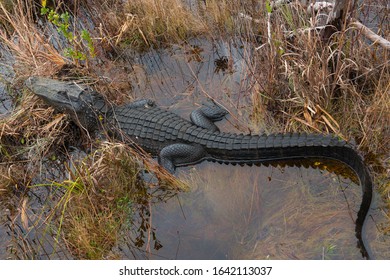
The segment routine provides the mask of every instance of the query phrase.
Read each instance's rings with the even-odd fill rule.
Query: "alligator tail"
[[[369,171],[362,158],[351,144],[332,135],[310,134],[282,134],[262,135],[258,136],[254,135],[241,135],[225,133],[221,133],[206,143],[206,149],[209,160],[216,161],[221,163],[244,164],[253,164],[281,160],[298,159],[319,158],[317,159],[326,158],[336,160],[348,165],[356,174],[362,187],[362,201],[360,209],[357,215],[355,231],[358,242],[358,246],[364,258],[371,259],[370,251],[363,240],[363,225],[371,205],[373,186]]]

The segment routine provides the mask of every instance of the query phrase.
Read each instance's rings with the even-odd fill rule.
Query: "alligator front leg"
[[[162,166],[168,171],[173,174],[177,166],[182,166],[195,164],[203,160],[205,156],[205,151],[203,147],[195,145],[185,144],[173,144],[163,148],[160,153],[158,160],[160,165]]]
[[[154,107],[156,106],[155,101],[154,101],[150,99],[141,99],[133,102],[128,105],[129,108],[135,108],[146,107],[144,108],[150,107]]]
[[[214,123],[214,122],[222,120],[223,117],[229,113],[223,108],[210,99],[208,102],[203,103],[203,106],[193,111],[190,116],[191,121],[195,124],[203,128],[205,128],[211,131],[219,131],[219,129]]]

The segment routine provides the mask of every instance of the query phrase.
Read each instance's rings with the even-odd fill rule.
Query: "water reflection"
[[[355,225],[356,214],[360,206],[361,193],[360,187],[347,178],[340,179],[337,175],[314,168],[269,166],[253,167],[225,166],[216,164],[204,163],[194,169],[185,170],[181,175],[191,182],[193,189],[187,193],[182,193],[165,203],[155,205],[152,212],[153,220],[156,235],[163,247],[158,250],[152,250],[144,256],[152,258],[185,259],[250,259],[254,258],[287,259],[361,259],[361,254],[356,246]]]
[[[142,55],[133,52],[130,57],[136,57],[133,61],[134,74],[133,79],[133,93],[136,98],[148,97],[157,100],[159,104],[179,108],[183,107],[187,110],[205,96],[210,96],[225,103],[231,102],[237,104],[249,97],[250,90],[255,80],[250,69],[250,61],[251,49],[244,41],[240,40],[227,42],[219,41],[212,43],[206,40],[195,39],[184,45],[175,45],[170,49],[154,50]],[[236,106],[231,106],[235,108],[240,109]]]

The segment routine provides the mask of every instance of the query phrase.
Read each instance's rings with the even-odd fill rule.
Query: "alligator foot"
[[[146,107],[144,108],[150,107],[154,107],[156,106],[155,101],[154,101],[150,99],[141,99],[133,102],[128,105],[131,108],[135,108]]]
[[[177,166],[181,166],[193,164],[198,162],[202,160],[205,156],[205,151],[203,147],[195,145],[185,144],[173,144],[165,147],[161,150],[158,160],[159,160],[159,164],[172,174],[173,174]]]
[[[194,124],[211,131],[219,131],[219,129],[214,123],[214,122],[222,120],[223,117],[229,113],[223,108],[210,99],[208,102],[203,103],[203,106],[193,111],[190,116],[191,120]]]

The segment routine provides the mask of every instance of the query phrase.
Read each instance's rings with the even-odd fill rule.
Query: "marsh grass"
[[[55,207],[60,211],[60,220],[54,222],[57,226],[57,239],[64,239],[72,255],[80,259],[96,259],[117,258],[111,251],[121,235],[121,231],[130,229],[133,209],[131,203],[136,204],[135,196],[137,188],[141,188],[142,182],[138,176],[138,168],[130,149],[123,145],[104,143],[100,149],[78,162],[74,161],[68,169],[68,179],[61,182],[54,182],[46,185],[51,187],[64,189],[64,194]],[[42,187],[42,185],[36,185],[31,187]]]
[[[124,257],[113,252],[113,248],[121,242],[136,244],[159,242],[153,238],[153,229],[150,225],[150,204],[167,199],[167,197],[175,195],[178,189],[165,183],[166,190],[160,194],[157,186],[153,186],[153,183],[146,183],[142,178],[139,155],[126,145],[119,143],[105,142],[92,154],[73,166],[74,171],[70,172],[70,178],[59,185],[67,190],[64,201],[58,204],[63,208],[61,216],[63,220],[61,233],[72,252],[77,258],[90,259],[120,258]],[[138,218],[142,220],[137,222]]]
[[[11,115],[0,120],[0,153],[1,169],[0,182],[1,186],[0,199],[3,205],[7,208],[8,226],[13,235],[11,244],[7,245],[11,257],[33,259],[40,258],[41,254],[48,257],[52,254],[46,251],[48,246],[52,245],[51,235],[41,230],[47,219],[46,212],[48,205],[42,205],[42,209],[37,210],[34,202],[40,193],[31,193],[28,188],[37,181],[42,170],[46,164],[60,158],[65,146],[73,141],[69,134],[69,123],[65,115],[55,113],[54,110],[42,108],[40,101],[28,94],[25,94],[17,99],[18,106]],[[33,240],[38,232],[42,234],[40,240]]]
[[[388,118],[388,95],[389,91],[388,82],[390,76],[388,65],[388,52],[374,48],[369,47],[358,33],[349,29],[335,34],[330,43],[326,44],[312,32],[302,30],[310,26],[308,17],[301,6],[292,5],[275,12],[272,18],[272,35],[271,46],[267,45],[260,49],[255,58],[258,63],[258,74],[267,78],[259,83],[263,102],[258,104],[259,96],[254,96],[253,100],[257,102],[260,111],[264,111],[264,103],[270,108],[277,108],[275,116],[287,131],[305,130],[330,133],[334,133],[345,139],[355,138],[359,146],[376,154],[382,154],[388,145]],[[375,144],[366,141],[369,133],[378,140]],[[258,23],[265,28],[266,22]],[[286,30],[293,30],[292,36]]]
[[[175,42],[180,42],[205,31],[205,25],[191,13],[180,0],[153,0],[151,1],[139,0],[127,1],[123,8],[124,20],[115,19],[119,32],[116,36],[116,43],[128,44],[134,47],[141,48],[156,46],[161,46],[161,44],[169,44]]]
[[[45,109],[41,107],[41,102],[31,95],[25,94],[18,101],[19,105],[12,115],[7,118],[0,121],[1,156],[4,162],[11,162],[21,160],[36,162],[43,158],[48,156],[50,152],[64,145],[65,139],[68,135],[68,124],[66,116],[62,114],[56,114],[53,109]]]
[[[0,3],[0,21],[5,28],[0,30],[0,37],[2,42],[9,48],[16,59],[16,64],[14,68],[18,73],[22,77],[28,76],[32,74],[37,75],[43,75],[46,73],[56,73],[66,62],[64,58],[53,45],[49,44],[47,39],[37,27],[34,21],[34,9],[32,1],[25,1],[17,0],[11,8],[7,8]]]

